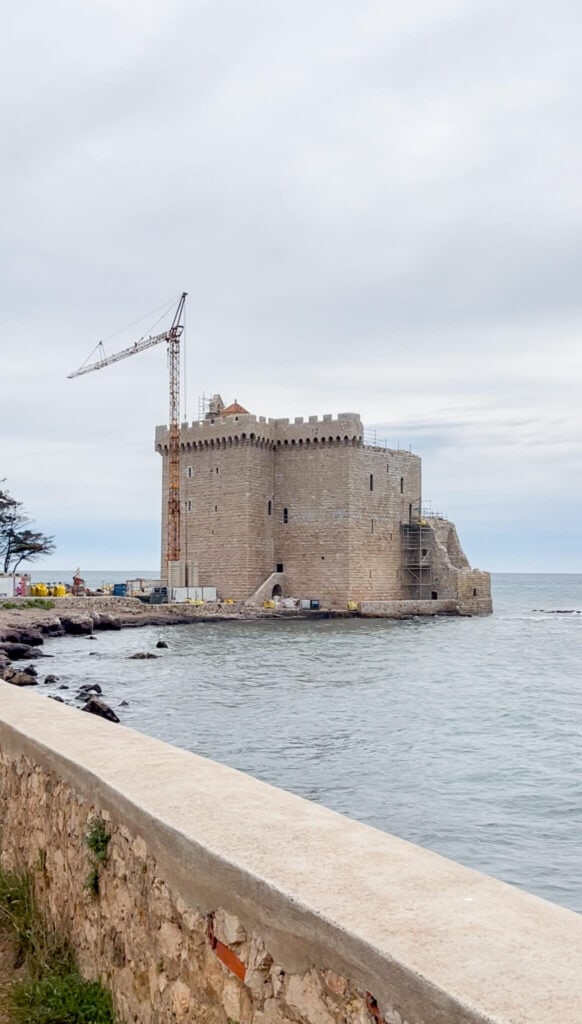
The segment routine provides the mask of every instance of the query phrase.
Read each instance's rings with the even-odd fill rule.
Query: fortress
[[[470,568],[452,523],[422,510],[421,459],[408,451],[367,443],[360,415],[350,412],[294,420],[257,417],[235,402],[226,408],[219,394],[214,396],[204,420],[181,426],[181,559],[173,586],[216,587],[221,599],[261,601],[276,596],[319,600],[321,607],[343,609],[355,603],[370,614],[390,614],[385,603],[404,602],[418,604],[418,612],[437,610],[434,601],[462,614],[485,614],[491,611],[490,574]],[[162,574],[166,571],[168,467],[168,428],[162,425],[156,429],[156,449],[163,457]]]

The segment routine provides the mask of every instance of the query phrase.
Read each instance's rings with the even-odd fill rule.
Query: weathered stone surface
[[[159,656],[151,652],[138,652],[129,656],[129,660],[143,660],[154,659]]]
[[[12,661],[28,659],[34,659],[46,656],[37,648],[24,643],[3,641],[0,644],[0,652],[2,652]]]
[[[90,615],[83,615],[79,614],[74,617],[64,616],[59,617],[61,624],[66,634],[77,635],[82,635],[91,634],[93,630],[93,621]]]
[[[24,644],[31,646],[41,646],[44,642],[41,631],[32,627],[26,626],[19,627],[21,628],[4,631],[2,639],[8,642]]]
[[[118,723],[120,720],[113,710],[104,702],[95,697],[90,697],[86,704],[80,710],[86,712],[96,715],[114,723]]]
[[[215,937],[227,945],[232,946],[236,945],[245,941],[247,936],[244,927],[238,917],[227,913],[223,909],[218,909],[214,917],[213,928]]]
[[[16,670],[11,667],[9,667],[4,670],[4,681],[16,686],[29,686],[39,684],[35,674],[32,674],[25,669],[20,671]]]
[[[167,649],[168,647],[168,643],[164,640],[158,640],[156,644],[156,648],[163,649]]]
[[[89,683],[80,685],[80,691],[86,693],[93,692],[99,694],[103,693],[101,685],[97,683]]]
[[[48,674],[45,676],[44,683],[47,684],[53,684],[53,685],[58,682],[60,677],[56,675],[52,674]]]
[[[120,630],[122,627],[121,619],[117,616],[106,612],[93,612],[93,616],[94,628],[100,630]]]

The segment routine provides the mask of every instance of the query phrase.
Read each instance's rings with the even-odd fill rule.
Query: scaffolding
[[[409,523],[401,523],[402,575],[402,584],[407,600],[430,600],[432,596],[432,576],[431,553],[432,531],[429,522],[419,510],[415,516],[411,515]]]

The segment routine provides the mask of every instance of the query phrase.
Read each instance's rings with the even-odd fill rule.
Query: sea
[[[385,620],[269,620],[142,628],[100,633],[95,641],[75,636],[44,643],[59,684],[39,686],[39,692],[54,693],[75,705],[79,683],[97,682],[125,725],[228,765],[582,913],[582,670],[582,574],[496,574],[493,578],[494,615],[486,617]],[[84,573],[89,587],[157,573]],[[127,660],[138,651],[157,653],[157,660]],[[71,574],[31,574],[53,582]],[[156,641],[164,638],[169,649],[156,650]]]

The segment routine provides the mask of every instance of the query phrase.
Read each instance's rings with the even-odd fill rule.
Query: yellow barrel
[[[55,597],[62,597],[66,596],[66,588],[64,584],[58,583],[55,587]]]

